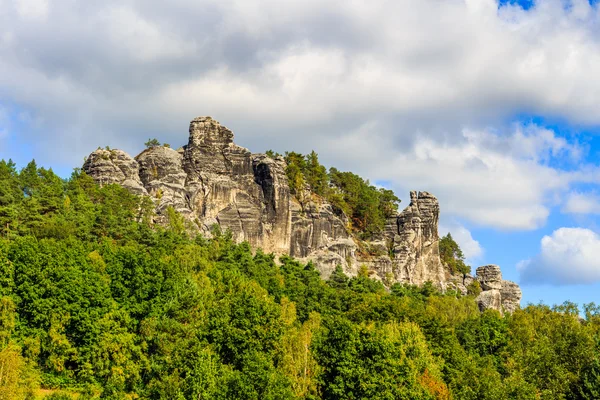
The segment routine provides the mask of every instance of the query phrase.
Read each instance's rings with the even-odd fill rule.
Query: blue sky
[[[500,7],[507,4],[518,5],[527,10],[534,6],[534,1],[532,0],[500,0],[499,5]]]
[[[500,7],[508,4],[511,5],[516,5],[521,7],[526,10],[528,10],[535,6],[536,2],[537,1],[531,0],[500,0],[499,3]],[[587,0],[590,5],[594,5],[594,4],[598,3],[598,0]],[[564,6],[568,7],[570,6],[570,2],[566,1]]]
[[[236,133],[236,142],[254,151],[317,151],[325,164],[352,171],[394,189],[406,204],[410,190],[427,190],[440,198],[442,233],[449,230],[462,246],[473,267],[489,263],[501,265],[504,277],[521,283],[524,303],[600,302],[597,294],[600,287],[600,112],[600,15],[596,1],[578,0],[499,1],[495,0],[400,0],[393,2],[290,0],[283,9],[276,0],[180,0],[166,7],[162,1],[51,2],[47,0],[0,0],[0,158],[12,158],[21,166],[33,158],[65,177],[95,148],[108,145],[136,154],[150,136],[177,147],[187,141],[187,123],[198,115],[211,115]]]

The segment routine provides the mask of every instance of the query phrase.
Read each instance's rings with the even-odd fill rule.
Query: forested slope
[[[118,185],[97,186],[92,179],[77,170],[67,182],[32,163],[19,172],[11,162],[0,161],[0,399],[46,398],[55,399],[264,399],[600,399],[600,309],[593,304],[585,307],[586,320],[580,320],[578,308],[569,303],[559,306],[531,305],[504,316],[490,310],[480,314],[472,298],[439,293],[428,283],[420,288],[395,284],[389,292],[364,271],[350,279],[338,268],[326,283],[311,264],[305,265],[285,256],[279,259],[233,241],[230,234],[216,230],[212,239],[188,237],[184,219],[171,209],[165,227],[151,225],[152,206],[147,198],[134,196]]]

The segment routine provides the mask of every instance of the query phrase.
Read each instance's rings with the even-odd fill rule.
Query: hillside
[[[188,143],[177,150],[161,145],[156,140],[147,142],[147,148],[134,158],[119,149],[97,149],[87,159],[82,169],[99,184],[117,183],[135,194],[147,196],[154,202],[158,223],[170,208],[177,211],[189,222],[190,229],[209,238],[214,224],[231,232],[236,243],[246,241],[254,248],[280,255],[286,254],[305,262],[312,261],[323,278],[327,280],[338,265],[348,276],[356,276],[361,268],[366,268],[369,274],[389,287],[395,283],[422,285],[428,281],[441,291],[454,290],[467,295],[467,288],[475,279],[466,271],[455,271],[440,260],[438,225],[440,206],[435,196],[426,192],[411,192],[409,205],[401,212],[397,212],[399,200],[392,191],[375,188],[358,176],[332,168],[328,175],[315,153],[306,156],[296,153],[287,153],[285,158],[275,154],[255,154],[233,143],[234,133],[210,117],[198,117],[190,122]],[[516,284],[503,280],[498,266],[487,266],[479,270],[476,277],[484,291],[477,300],[481,309],[490,308],[512,311],[519,306],[521,291]]]
[[[494,309],[479,310],[483,295],[470,290],[465,295],[449,287],[463,266],[459,247],[447,236],[437,241],[437,202],[431,194],[414,194],[412,204],[394,218],[399,229],[388,262],[427,268],[428,264],[418,260],[405,261],[396,256],[404,251],[428,250],[444,268],[443,281],[410,282],[399,271],[393,283],[354,264],[371,258],[359,247],[381,241],[375,229],[372,236],[360,238],[360,231],[346,224],[334,239],[310,230],[313,239],[330,246],[320,250],[334,253],[336,240],[355,245],[354,260],[333,269],[324,281],[324,269],[306,253],[301,261],[282,252],[266,253],[253,243],[247,224],[238,232],[223,223],[237,223],[217,212],[210,231],[195,209],[215,213],[202,199],[180,198],[176,188],[189,187],[193,180],[161,172],[157,157],[148,181],[143,172],[144,158],[156,153],[181,154],[171,149],[152,147],[134,160],[118,150],[95,151],[101,161],[85,164],[90,176],[77,168],[67,181],[32,162],[20,171],[11,161],[0,160],[0,399],[262,399],[598,399],[600,384],[600,308],[591,303],[584,308],[585,320],[572,302],[557,306],[529,305],[502,313]],[[234,192],[239,222],[251,212],[251,199],[239,187],[243,181],[272,213],[259,214],[253,229],[278,229],[277,220],[285,173],[250,175],[234,164],[231,153],[222,151],[236,178],[198,173],[197,188],[215,181],[231,189],[212,194],[227,208]],[[336,224],[345,217],[316,196],[295,216],[289,211],[289,227]],[[485,296],[493,300],[506,291],[498,267],[487,266],[476,271]],[[270,234],[272,246],[292,245],[292,240]],[[250,156],[260,160],[257,165],[284,165],[266,156]],[[400,233],[410,228],[419,234],[406,243]],[[91,176],[120,177],[99,185]],[[229,143],[232,152],[244,155],[245,151]],[[126,179],[110,171],[116,164]],[[218,170],[220,164],[208,161],[204,164]],[[275,209],[267,207],[269,198],[275,200]],[[310,211],[316,206],[333,212]],[[290,197],[290,209],[299,200]],[[247,198],[247,210],[239,205]]]

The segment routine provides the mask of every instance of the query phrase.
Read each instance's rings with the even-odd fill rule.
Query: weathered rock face
[[[482,289],[482,291],[476,300],[480,310],[491,309],[495,309],[502,313],[505,312],[513,313],[519,306],[522,295],[520,287],[514,282],[503,280],[500,267],[496,265],[487,265],[477,268],[476,273],[476,277]]]
[[[432,281],[441,288],[445,290],[445,277],[444,270],[439,257],[439,238],[438,234],[439,204],[437,198],[429,193],[412,191],[410,195],[411,201],[408,207],[401,212],[395,220],[393,218],[388,221],[385,231],[392,250],[392,271],[395,281],[420,285],[427,281]]]
[[[291,204],[292,220],[290,255],[302,259],[312,260],[319,268],[323,277],[327,279],[337,265],[341,265],[348,274],[355,275],[357,271],[356,251],[357,247],[347,230],[345,221],[334,213],[331,205],[326,202],[317,203],[316,201],[310,201],[303,206],[297,201],[293,200]]]
[[[499,266],[495,265],[485,265],[477,268],[476,273],[477,278],[483,291],[496,290],[500,290],[502,286],[502,276],[501,271]]]
[[[229,229],[237,241],[247,241],[254,247],[260,247],[269,252],[281,253],[290,252],[292,217],[290,192],[285,173],[285,162],[282,158],[275,160],[260,154],[253,155],[248,150],[233,143],[233,133],[218,122],[209,117],[199,117],[190,122],[188,145],[177,151],[166,147],[156,146],[146,149],[134,159],[120,150],[97,150],[89,156],[84,165],[84,170],[100,184],[119,183],[137,194],[148,195],[154,200],[159,217],[164,214],[167,207],[171,206],[207,234],[215,223],[224,230]]]
[[[263,227],[266,236],[263,240],[263,249],[270,249],[274,252],[287,252],[290,246],[292,221],[291,213],[291,200],[290,191],[285,172],[285,160],[281,157],[273,159],[263,154],[256,154],[252,156],[252,163],[254,174],[254,179],[261,189],[264,206]]]
[[[469,274],[462,275],[460,273],[452,275],[448,269],[446,275],[448,279],[447,285],[447,289],[454,290],[463,295],[467,295],[469,286],[474,280],[473,276]]]
[[[510,281],[503,280],[501,289],[500,289],[502,305],[504,311],[509,313],[513,313],[520,305],[520,301],[522,297],[522,292],[518,284]]]
[[[138,164],[139,170],[139,178],[150,196],[154,198],[156,202],[158,212],[162,213],[168,206],[172,206],[176,210],[185,215],[189,215],[191,211],[189,207],[185,182],[187,176],[183,169],[182,162],[182,155],[170,148],[156,146],[145,150],[135,158]]]
[[[233,132],[210,117],[199,117],[190,122],[188,143],[178,150],[157,146],[146,149],[135,158],[120,150],[96,150],[90,155],[82,168],[100,184],[118,183],[138,195],[148,195],[155,203],[159,222],[163,220],[167,208],[171,206],[207,235],[214,224],[230,230],[237,241],[247,241],[254,247],[278,254],[288,254],[305,261],[313,261],[324,278],[328,278],[337,265],[341,265],[347,274],[354,276],[364,264],[379,279],[388,285],[397,282],[420,285],[429,280],[444,290],[448,282],[455,286],[455,277],[450,276],[440,261],[438,228],[439,204],[434,196],[426,192],[411,192],[411,201],[408,207],[398,215],[388,219],[384,232],[378,239],[367,243],[358,241],[347,229],[348,222],[345,216],[335,212],[330,204],[317,196],[309,193],[302,197],[302,204],[291,194],[285,171],[285,160],[280,157],[274,159],[263,154],[253,154],[248,150],[233,143]],[[520,290],[516,284],[502,280],[499,270],[488,267],[477,274],[483,286],[490,287],[480,301],[486,306],[511,311],[519,304]],[[464,289],[466,279],[461,276],[459,285]]]
[[[100,185],[111,184],[119,184],[128,189],[132,192],[139,195],[147,194],[146,190],[143,186],[138,173],[138,164],[129,154],[117,149],[97,149],[88,156],[83,166],[84,171],[95,179]]]
[[[494,289],[495,290],[482,291],[476,300],[479,307],[480,311],[483,311],[487,309],[494,309],[500,311],[502,314],[502,302],[501,295],[499,291]]]

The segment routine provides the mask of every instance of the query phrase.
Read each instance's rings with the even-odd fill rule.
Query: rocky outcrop
[[[374,257],[358,257],[358,262],[367,266],[376,273],[383,282],[397,282],[416,285],[421,285],[429,280],[442,290],[446,290],[446,276],[439,255],[439,238],[438,234],[439,204],[437,198],[429,193],[412,191],[410,194],[411,202],[399,215],[388,219],[385,227],[382,241],[377,241],[366,243],[372,248],[379,249],[379,255]]]
[[[487,309],[493,309],[498,311],[502,313],[503,312],[502,307],[502,302],[501,295],[499,290],[489,290],[483,291],[478,295],[476,301],[481,312]]]
[[[290,248],[292,225],[291,196],[286,174],[285,173],[285,160],[281,157],[273,159],[263,154],[256,154],[252,156],[252,163],[254,174],[254,179],[261,189],[264,206],[264,218],[263,227],[268,236],[263,239],[263,249],[271,249],[275,252],[285,252]]]
[[[481,287],[482,291],[476,299],[477,304],[482,311],[486,309],[494,309],[502,313],[505,312],[513,313],[519,306],[522,295],[520,287],[514,282],[503,280],[500,267],[496,265],[485,265],[476,269],[476,277]]]
[[[101,149],[99,148],[88,156],[83,166],[84,171],[102,185],[111,184],[120,184],[135,194],[140,195],[148,194],[142,183],[139,176],[139,165],[130,155],[123,151],[116,149]]]
[[[503,280],[502,282],[502,286],[500,290],[501,296],[502,307],[505,312],[512,313],[520,306],[520,302],[522,297],[522,292],[518,284],[511,281]]]
[[[502,286],[502,276],[500,267],[496,265],[485,265],[477,268],[476,273],[477,280],[478,280],[483,291],[500,290]]]
[[[230,230],[236,241],[247,241],[254,247],[260,247],[269,252],[282,253],[290,251],[292,216],[290,192],[285,173],[285,162],[282,158],[272,159],[262,154],[252,154],[248,150],[233,143],[233,132],[210,117],[199,117],[190,122],[188,144],[177,151],[163,146],[150,147],[134,158],[119,150],[97,150],[89,156],[82,168],[100,184],[118,183],[138,194],[150,196],[155,203],[158,223],[163,220],[166,208],[171,206],[185,217],[204,234],[208,235],[213,225],[218,224],[224,230]]]
[[[381,236],[370,242],[359,241],[348,231],[348,219],[340,212],[335,212],[329,203],[308,191],[301,196],[301,202],[291,194],[285,171],[286,165],[282,157],[273,158],[263,154],[252,154],[249,150],[234,144],[232,131],[210,117],[199,117],[190,122],[188,143],[177,150],[162,146],[150,147],[134,158],[119,150],[96,150],[86,159],[83,169],[100,184],[118,183],[138,195],[148,195],[155,203],[158,223],[164,222],[167,207],[173,207],[204,235],[209,235],[214,224],[231,231],[236,241],[248,241],[251,246],[278,254],[289,254],[304,261],[313,261],[324,278],[328,278],[337,265],[342,266],[348,275],[354,276],[362,266],[366,266],[374,277],[389,285],[396,282],[420,285],[430,280],[441,289],[460,287],[466,293],[466,281],[472,277],[456,277],[449,274],[440,261],[438,228],[439,204],[435,196],[426,192],[410,192],[410,205],[399,214],[389,218]],[[502,281],[498,270],[486,267],[477,278],[487,288],[478,300],[484,309],[490,307],[512,311],[520,298],[520,288],[511,282]]]
[[[443,289],[445,288],[445,277],[444,270],[439,257],[439,238],[438,234],[439,204],[437,198],[429,193],[412,191],[410,195],[411,201],[408,207],[402,211],[395,221],[388,222],[387,233],[393,233],[393,236],[388,236],[392,249],[395,281],[400,281],[420,285],[427,281],[432,281]]]
[[[340,264],[349,275],[355,275],[357,271],[356,245],[346,228],[347,222],[341,217],[335,214],[330,204],[317,198],[302,205],[294,199],[291,203],[292,223],[290,247],[289,254],[295,257],[313,261],[318,267],[323,277],[327,279],[333,270]]]
[[[252,155],[248,150],[233,143],[233,132],[208,116],[191,120],[188,143],[183,152],[183,169],[186,175],[185,186],[187,193],[188,206],[194,219],[199,221],[204,232],[208,232],[214,223],[220,225],[222,229],[229,229],[237,241],[247,241],[254,247],[260,247],[269,252],[281,253],[289,250],[289,244],[291,220],[289,189],[284,171],[285,165],[282,159],[272,160],[263,155]]]
[[[453,290],[465,296],[469,294],[469,287],[474,280],[473,276],[469,274],[463,274],[457,273],[452,275],[448,267],[447,269],[446,267],[447,287],[448,290]]]
[[[145,150],[134,159],[138,162],[139,173],[139,177],[146,190],[151,197],[155,199],[157,211],[161,215],[169,205],[177,211],[185,215],[189,215],[191,211],[188,202],[187,191],[185,184],[187,176],[183,169],[182,160],[182,155],[171,148],[159,146],[155,146]]]
[[[254,247],[260,247],[265,251],[280,254],[286,253],[306,261],[313,260],[325,278],[340,264],[351,276],[357,272],[356,244],[346,228],[347,222],[343,216],[337,215],[329,204],[316,196],[308,194],[302,205],[291,195],[285,172],[286,162],[280,157],[274,159],[263,154],[253,154],[248,150],[233,143],[233,132],[210,117],[198,117],[190,122],[188,143],[177,151],[163,146],[150,147],[134,158],[121,151],[98,150],[90,155],[84,165],[84,170],[100,184],[119,183],[136,193],[149,195],[155,202],[158,222],[162,221],[167,207],[173,207],[207,235],[215,223],[224,230],[229,229],[237,241],[247,241]]]

